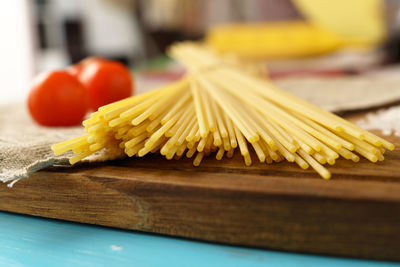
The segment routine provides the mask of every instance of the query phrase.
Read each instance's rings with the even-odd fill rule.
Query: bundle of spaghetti
[[[185,65],[188,71],[183,78],[173,83],[147,93],[122,100],[102,107],[83,123],[86,132],[83,136],[53,145],[52,149],[56,155],[72,150],[76,155],[69,160],[73,164],[102,149],[106,149],[111,158],[126,156],[131,157],[142,157],[150,153],[159,153],[169,159],[179,159],[184,155],[189,158],[194,157],[193,164],[198,167],[204,157],[214,153],[217,160],[221,160],[224,156],[231,158],[237,147],[247,166],[251,165],[254,159],[267,164],[284,160],[297,163],[303,170],[311,167],[326,180],[332,176],[324,165],[333,165],[339,157],[358,162],[361,155],[372,162],[383,161],[385,149],[394,150],[393,144],[331,113],[327,112],[276,87],[270,82],[244,70],[238,65],[216,54],[207,47],[193,43],[181,43],[172,46],[169,52],[171,56]]]

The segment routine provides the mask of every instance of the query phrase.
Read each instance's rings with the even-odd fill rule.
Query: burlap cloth
[[[329,78],[311,78],[303,77],[282,79],[275,82],[277,86],[286,90],[293,94],[298,96],[329,111],[335,112],[355,110],[370,108],[392,103],[400,100],[400,78],[384,77],[366,76],[368,77],[357,76],[351,77]]]
[[[83,127],[57,128],[41,127],[32,122],[24,104],[0,106],[0,181],[8,182],[27,177],[32,173],[43,168],[56,165],[69,166],[67,161],[71,154],[67,153],[60,156],[54,156],[50,148],[51,145],[83,134]],[[333,79],[313,78],[295,78],[280,80],[275,83],[280,87],[286,89],[292,93],[301,97],[330,111],[339,111],[363,108],[389,103],[400,99],[400,80],[375,78],[337,78]],[[101,152],[89,157],[88,161],[102,161],[110,159],[106,153]]]
[[[62,166],[69,166],[68,159],[72,154],[72,152],[55,157],[51,150],[51,145],[83,134],[83,127],[62,127],[52,128],[39,126],[32,121],[24,104],[15,104],[15,105],[0,106],[0,181],[6,182],[19,180],[21,178],[25,178],[35,171],[51,166],[57,165]],[[109,159],[105,153],[100,152],[89,157],[86,161],[103,161]]]

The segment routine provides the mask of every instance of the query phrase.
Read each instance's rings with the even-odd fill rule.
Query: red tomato
[[[87,101],[86,90],[76,77],[65,71],[53,71],[38,75],[33,83],[28,99],[28,108],[33,119],[38,123],[45,126],[70,126],[80,124],[85,115],[87,110]]]
[[[76,64],[69,66],[67,69],[68,72],[75,76],[79,76],[82,71],[84,68],[86,66],[91,63],[95,62],[99,62],[108,61],[107,59],[100,57],[92,56],[94,57],[88,57],[81,61]]]
[[[132,95],[133,91],[133,80],[129,71],[124,65],[118,62],[96,58],[82,62],[82,69],[77,72],[79,72],[78,77],[81,82],[86,88],[88,96],[89,107],[93,110],[97,110],[101,106],[126,98]]]

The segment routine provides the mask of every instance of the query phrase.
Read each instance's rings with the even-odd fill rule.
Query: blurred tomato
[[[88,57],[82,60],[76,64],[68,66],[66,70],[70,73],[75,76],[79,76],[82,71],[86,65],[87,65],[94,62],[98,62],[107,61],[107,59],[100,57],[92,56],[94,57]]]
[[[128,69],[122,64],[118,62],[99,58],[89,58],[82,61],[74,71],[81,82],[85,87],[87,91],[89,106],[92,110],[96,110],[101,106],[132,96],[134,87],[133,84],[133,79]]]
[[[33,82],[31,90],[28,99],[28,109],[33,119],[38,123],[45,126],[68,126],[80,124],[87,111],[87,101],[86,90],[76,77],[65,71],[53,71],[39,74]]]

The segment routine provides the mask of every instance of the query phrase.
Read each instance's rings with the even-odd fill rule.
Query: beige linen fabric
[[[51,150],[51,145],[83,134],[83,127],[42,127],[33,122],[28,113],[24,104],[17,104],[15,105],[0,106],[0,181],[7,182],[27,177],[32,173],[36,171],[51,166],[56,165],[69,166],[68,159],[73,153],[67,153],[60,156],[54,156]],[[91,161],[101,161],[109,159],[104,153],[99,153],[88,159]]]
[[[274,82],[277,86],[285,90],[325,109],[334,112],[371,108],[395,102],[400,100],[400,79],[395,79],[387,77],[359,76],[350,76],[348,77],[326,78],[318,78],[302,77],[281,79]]]

